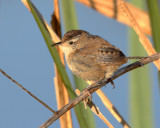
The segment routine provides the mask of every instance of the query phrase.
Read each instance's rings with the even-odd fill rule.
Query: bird
[[[64,34],[64,35],[61,41],[53,44],[52,46],[59,46],[62,50],[65,56],[66,60],[66,62],[69,68],[73,73],[74,74],[79,77],[86,81],[98,82],[99,81],[104,78],[109,79],[110,79],[113,74],[118,70],[120,66],[126,63],[127,63],[128,59],[142,59],[146,57],[126,57],[122,51],[118,48],[111,44],[107,41],[99,36],[90,34],[90,33],[84,30],[71,30]],[[114,85],[113,81],[111,79],[111,83]]]

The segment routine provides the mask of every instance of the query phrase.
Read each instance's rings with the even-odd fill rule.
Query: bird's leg
[[[144,65],[140,62],[139,62],[142,68],[143,67],[144,69]]]
[[[90,92],[89,91],[89,86],[88,86],[85,91],[86,91],[89,96],[87,96],[89,97],[84,100],[84,104],[87,104],[89,102],[87,101],[92,101],[92,96]]]
[[[91,101],[92,101],[92,96],[90,92],[88,91],[90,90],[85,90],[88,94],[89,96],[85,99],[83,100],[85,109],[87,109],[87,103]]]
[[[84,91],[89,95],[86,99],[85,98],[83,102],[84,102],[85,109],[87,109],[87,103],[90,101],[92,101],[92,96],[90,92],[89,91],[90,86],[88,86]],[[87,83],[89,82],[89,84],[91,84],[88,80]]]

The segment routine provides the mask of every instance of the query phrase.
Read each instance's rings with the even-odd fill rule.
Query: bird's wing
[[[89,40],[93,43],[89,43],[87,47],[89,47],[87,48],[91,50],[86,51],[89,53],[88,56],[95,59],[96,61],[97,59],[97,63],[111,64],[116,65],[123,64],[127,62],[127,60],[125,56],[121,50],[114,46],[109,43],[109,42],[98,36],[94,36],[96,37]]]
[[[126,58],[124,54],[119,50],[113,46],[114,47],[107,47],[103,46],[99,48],[97,53],[96,56],[98,62],[103,63],[109,64],[109,63],[117,65],[115,64],[121,64],[126,63]]]

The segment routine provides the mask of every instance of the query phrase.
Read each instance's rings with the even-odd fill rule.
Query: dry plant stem
[[[51,25],[53,29],[57,34],[61,39],[61,28],[60,19],[60,15],[59,2],[58,0],[53,0],[54,6],[54,10],[51,21]]]
[[[55,76],[54,80],[55,84],[56,96],[57,101],[58,109],[60,109],[68,103],[69,101],[67,90],[64,88],[65,87],[57,83],[57,79],[58,80]],[[71,112],[69,111],[67,112],[61,117],[60,118],[60,122],[61,128],[70,128],[74,127],[72,125]]]
[[[144,48],[148,54],[148,55],[152,55],[156,53],[156,52],[148,38],[145,36],[140,27],[131,13],[125,3],[125,2],[122,1],[120,5],[122,8],[122,10],[123,12],[130,21],[131,24],[137,34],[139,38],[139,40]],[[154,62],[154,63],[160,72],[160,59]]]
[[[111,113],[120,124],[121,122],[121,125],[125,128],[129,128],[130,127],[124,119],[120,114],[118,111],[107,97],[99,88],[96,92],[97,94],[100,98],[102,102],[105,106]],[[86,82],[90,85],[94,83],[90,81],[89,81]]]
[[[121,8],[119,5],[119,2],[120,4],[121,0],[75,0],[78,1],[80,3],[81,3],[87,6],[108,17],[115,19],[120,22],[122,23],[130,26],[130,22],[127,17],[125,17],[121,12],[120,14]],[[127,4],[127,5],[132,12],[138,23],[142,29],[143,32],[149,35],[151,35],[151,31],[150,22],[148,14],[144,11],[131,4],[126,2]]]
[[[52,41],[55,42],[59,42],[60,40],[61,35],[60,28],[60,20],[59,11],[58,0],[54,0],[55,12],[53,17],[55,18],[53,19],[52,19],[54,23],[53,23],[55,26],[54,25],[55,31],[54,33],[53,29],[47,24],[47,23],[43,17],[39,12],[38,10],[37,12],[44,22],[44,23],[48,30],[52,38]],[[55,70],[56,77],[54,78],[56,94],[58,107],[59,109],[65,105],[69,102],[69,98],[68,93],[59,75],[58,76],[58,72],[59,71]],[[61,123],[61,127],[64,128],[62,127],[68,128],[66,127],[70,128],[74,127],[72,125],[71,113],[69,110],[64,116],[63,114],[63,118],[62,116],[60,121]],[[60,49],[58,49],[58,52],[61,60],[63,64],[65,63],[64,60],[64,56]],[[31,11],[26,0],[22,0],[22,1],[29,11]],[[59,37],[57,35],[55,32],[56,32],[58,33]],[[56,67],[55,68],[56,70]]]
[[[42,128],[44,128],[49,126],[50,125],[54,122],[66,112],[75,106],[82,101],[86,99],[89,95],[88,90],[90,93],[91,94],[96,91],[100,88],[104,86],[111,81],[109,79],[105,80],[107,79],[102,79],[102,80],[94,84],[93,84],[82,91],[80,95],[69,103],[59,110],[58,109],[57,114],[55,114],[51,117],[43,124],[39,127]],[[159,59],[160,57],[160,53],[157,53],[149,57],[136,62],[124,67],[120,69],[116,72],[114,74],[111,78],[113,80],[127,72],[128,72],[134,69],[143,66],[141,65],[145,65],[151,62]]]
[[[130,128],[130,127],[120,114],[118,111],[107,97],[106,95],[105,97],[105,95],[100,89],[96,91],[97,94],[100,98],[103,103],[106,107],[112,114],[115,118],[115,120],[116,118],[118,122],[122,124],[122,126],[126,128]]]
[[[54,42],[58,42],[62,40],[57,36],[57,35],[47,23],[40,13],[38,12],[36,12],[40,14],[38,15],[43,19],[44,23],[48,30],[51,35],[53,43]],[[21,0],[22,2],[26,7],[29,11],[31,11],[29,6],[26,0]]]
[[[100,119],[104,121],[105,124],[106,122],[106,125],[110,128],[115,128],[113,126],[105,117],[100,111],[97,106],[92,102],[94,101],[90,101],[88,97],[88,100],[87,105],[89,106],[93,113],[95,113]],[[79,96],[81,92],[77,89],[75,91],[78,96]]]
[[[68,103],[69,103],[69,96],[66,88],[61,78],[61,76],[60,76],[56,67],[56,64],[55,66],[55,75],[54,82],[57,102],[57,106],[59,110],[60,109]],[[52,20],[51,22],[53,30],[56,32],[59,37],[61,37],[61,33],[60,18],[59,8],[59,4],[58,0],[53,0],[54,4],[54,12],[52,16]],[[67,112],[61,117],[60,118],[60,122],[61,128],[70,128],[74,127],[72,125],[71,112],[69,111]],[[57,49],[57,50],[59,54],[61,60],[63,64],[64,65],[65,65],[63,52],[58,48]],[[49,30],[51,36],[53,35]],[[51,38],[54,39],[54,37]]]
[[[0,73],[1,71],[3,75],[4,75],[13,82],[17,85],[23,90],[26,92],[35,99],[48,109],[55,114],[57,113],[46,104],[35,96],[29,91],[21,85],[16,81],[13,79],[1,69],[0,68]]]

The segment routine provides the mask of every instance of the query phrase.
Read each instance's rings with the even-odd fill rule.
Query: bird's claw
[[[112,86],[113,86],[113,90],[115,87],[115,86],[113,81],[110,77],[109,80],[110,81]]]

